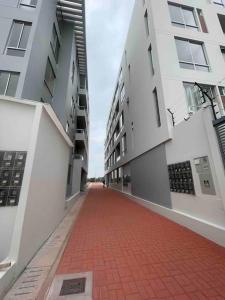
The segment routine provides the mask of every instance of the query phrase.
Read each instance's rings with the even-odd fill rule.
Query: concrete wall
[[[17,150],[18,151],[28,151],[30,143],[30,139],[32,134],[32,127],[34,116],[34,110],[32,106],[17,104],[12,102],[0,100],[0,150],[3,151]],[[8,255],[15,222],[15,218],[17,213],[18,207],[2,207],[0,210],[0,261],[4,259]]]
[[[0,296],[7,287],[18,275],[23,269],[60,222],[67,212],[65,194],[66,196],[66,190],[69,156],[72,143],[64,131],[62,126],[50,106],[28,101],[17,101],[9,98],[5,98],[0,101],[0,137],[3,142],[1,145],[1,150],[19,150],[28,152],[19,202],[18,206],[9,211],[9,208],[0,208],[0,217],[3,213],[5,218],[0,218],[0,224],[6,226],[7,230],[0,233],[4,236],[0,236],[1,242],[6,240],[7,249],[0,244],[0,251],[1,257],[8,261],[12,262],[12,267],[4,273],[0,272]],[[19,135],[21,129],[23,134]],[[17,137],[21,136],[21,140]]]
[[[165,145],[160,145],[137,158],[130,163],[131,169],[132,190],[132,194],[139,197],[152,202],[166,207],[171,208],[171,202],[169,186],[169,180],[168,175],[165,149]]]
[[[212,123],[212,118],[210,109],[206,109],[198,112],[187,122],[184,121],[175,127],[173,139],[169,142],[166,143],[166,149],[167,163],[170,164],[177,163],[189,160],[191,161],[194,182],[196,195],[189,195],[178,193],[171,193],[172,202],[172,206],[174,210],[202,219],[217,225],[225,227],[225,174],[218,146],[217,138]],[[194,163],[194,158],[208,156],[216,192],[216,196],[212,195],[203,194],[201,190],[200,181]]]

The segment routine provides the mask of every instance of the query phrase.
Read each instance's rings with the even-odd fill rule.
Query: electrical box
[[[183,162],[169,165],[168,168],[169,175],[170,187],[171,192],[183,193],[190,194],[195,194],[195,191],[193,179],[191,165],[190,161],[187,161]]]
[[[9,151],[0,151],[0,207],[9,206],[14,206],[18,205],[20,193],[23,177],[26,160],[27,152]]]
[[[210,165],[209,160],[207,156],[203,156],[205,157],[202,157],[194,159],[194,163],[196,168],[197,174],[198,172],[201,188],[201,190],[203,194],[214,195],[216,195],[216,193],[212,175]]]

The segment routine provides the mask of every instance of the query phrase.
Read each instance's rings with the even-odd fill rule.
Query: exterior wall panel
[[[165,149],[165,145],[160,145],[130,162],[131,168],[132,194],[136,196],[152,202],[166,207],[171,209],[171,198],[170,194],[169,181]]]

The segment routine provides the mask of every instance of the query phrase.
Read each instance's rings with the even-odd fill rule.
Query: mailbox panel
[[[193,179],[191,165],[190,161],[187,161],[179,163],[168,165],[168,171],[169,175],[170,187],[171,192],[183,193],[190,194],[195,194],[195,191]]]
[[[21,187],[22,185],[24,171],[26,160],[27,153],[23,151],[0,151],[0,207],[9,206],[14,206],[18,205]]]
[[[201,157],[194,159],[194,161],[197,173],[198,173],[201,187],[201,190],[203,194],[214,195],[216,195],[216,193],[212,175],[210,165],[209,160],[207,156],[203,156],[205,157]]]

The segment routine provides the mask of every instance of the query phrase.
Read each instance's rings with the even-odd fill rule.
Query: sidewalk
[[[93,271],[93,300],[111,300],[174,299],[181,300],[192,299],[200,300],[204,299],[219,300],[225,299],[225,249],[211,242],[187,229],[172,222],[163,217],[140,206],[119,193],[102,187],[96,184],[92,186],[78,218],[60,263],[57,273],[62,274]]]

